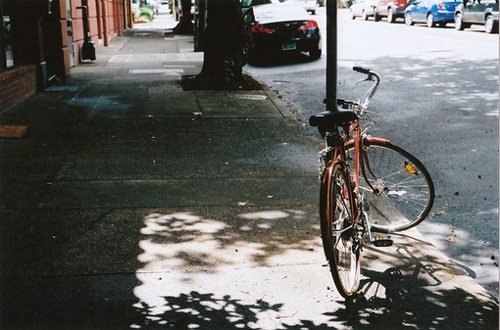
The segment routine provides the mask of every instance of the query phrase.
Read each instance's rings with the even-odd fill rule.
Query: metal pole
[[[333,111],[338,111],[336,103],[337,97],[337,21],[337,0],[326,0],[327,26],[327,42],[326,49],[327,47],[326,80],[326,110]]]
[[[94,61],[96,58],[95,46],[92,40],[92,36],[90,32],[88,20],[88,11],[87,0],[82,0],[82,6],[78,6],[77,9],[82,9],[82,14],[84,34],[84,39],[81,50],[81,59],[84,60],[88,59]]]

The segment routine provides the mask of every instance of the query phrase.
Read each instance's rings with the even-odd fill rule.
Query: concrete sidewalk
[[[396,238],[394,246],[387,248],[366,247],[364,251],[362,287],[366,299],[346,307],[335,289],[322,252],[318,214],[317,152],[322,146],[288,111],[272,91],[183,91],[180,85],[181,75],[195,75],[202,69],[203,53],[194,53],[192,38],[166,33],[171,21],[158,18],[156,24],[139,26],[116,39],[110,47],[99,49],[96,62],[80,64],[72,70],[71,78],[0,114],[0,125],[28,126],[23,137],[0,139],[1,283],[0,329],[340,329],[498,329],[498,301],[422,237],[415,228]]]

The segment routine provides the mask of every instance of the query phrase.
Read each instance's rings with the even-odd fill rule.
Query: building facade
[[[132,5],[130,0],[0,0],[0,16],[2,16],[3,30],[0,36],[0,112],[5,110],[35,93],[44,89],[54,81],[69,76],[72,67],[83,61],[92,61],[92,50],[108,46],[113,39],[121,35],[125,29],[132,27]]]

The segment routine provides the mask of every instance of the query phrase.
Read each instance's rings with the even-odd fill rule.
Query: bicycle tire
[[[377,140],[373,138],[364,138],[363,143],[363,152],[367,153],[370,167],[379,180],[375,182],[366,170],[370,181],[380,190],[378,194],[374,193],[361,174],[359,185],[360,191],[366,192],[370,212],[371,226],[372,231],[387,233],[407,230],[417,225],[427,217],[433,205],[435,194],[433,183],[428,171],[417,158],[405,150],[385,140]],[[351,142],[346,147],[348,162],[352,162],[352,157],[354,146]]]
[[[336,161],[328,164],[323,173],[321,184],[320,203],[320,207],[322,238],[325,255],[328,261],[335,286],[343,298],[348,298],[358,291],[360,280],[361,252],[358,244],[355,240],[357,233],[352,226],[352,222],[354,209],[353,200],[353,192],[349,173],[346,164],[340,161]]]

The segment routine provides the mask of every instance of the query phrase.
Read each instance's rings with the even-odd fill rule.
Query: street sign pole
[[[338,7],[337,0],[326,0],[327,26],[327,41],[326,46],[327,50],[326,77],[326,110],[331,111],[338,111],[336,103],[337,97],[337,5]]]

